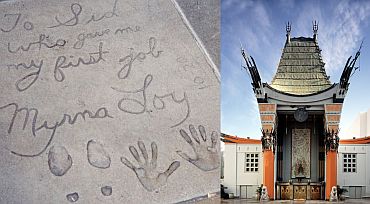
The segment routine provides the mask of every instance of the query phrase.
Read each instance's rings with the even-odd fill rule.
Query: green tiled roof
[[[317,43],[311,38],[300,37],[298,38],[291,38],[289,43],[286,43],[279,63],[277,71],[272,81],[270,86],[282,92],[299,95],[313,94],[326,89],[332,85],[327,77],[324,66],[325,64],[322,60],[321,55],[321,51]]]

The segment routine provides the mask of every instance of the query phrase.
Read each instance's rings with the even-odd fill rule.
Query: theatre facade
[[[223,134],[224,147],[223,156],[223,173],[222,184],[226,187],[225,192],[235,197],[244,198],[256,199],[256,190],[262,183],[264,166],[261,140],[255,139],[242,138],[230,135]],[[349,198],[370,198],[370,171],[368,167],[370,166],[370,136],[360,138],[340,140],[340,144],[338,149],[337,172],[337,184],[348,191],[343,195]],[[276,183],[275,194],[277,199],[286,199],[288,200],[300,198],[293,197],[292,188],[297,185],[306,190],[306,199],[310,200],[321,199],[324,195],[324,189],[320,188],[321,191],[317,192],[318,188],[314,185],[308,182],[294,183],[292,182],[288,188],[285,188],[285,191],[277,191],[278,183]],[[319,183],[320,186],[325,183]]]
[[[286,40],[277,70],[275,75],[270,83],[262,83],[255,60],[242,49],[242,55],[246,63],[245,69],[249,72],[252,80],[252,86],[258,103],[261,122],[262,123],[261,144],[252,144],[250,153],[246,153],[244,171],[249,173],[262,174],[260,183],[267,187],[269,199],[277,199],[290,200],[301,199],[320,200],[329,199],[330,193],[333,186],[337,186],[337,171],[339,139],[338,135],[340,118],[344,100],[349,87],[349,79],[355,68],[355,64],[360,54],[359,50],[355,56],[348,59],[339,82],[331,83],[325,71],[325,64],[322,59],[321,52],[318,43],[318,25],[313,23],[313,37],[290,37],[291,26],[288,22],[286,29]],[[225,139],[225,143],[233,143],[230,139]],[[225,156],[225,178],[226,174],[227,162]],[[243,192],[239,184],[239,189],[234,190]],[[239,150],[235,149],[236,153],[241,150],[239,145]]]

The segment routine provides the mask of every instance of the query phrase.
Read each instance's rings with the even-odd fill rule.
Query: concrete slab
[[[220,64],[220,0],[176,0],[180,6],[184,13],[187,18],[204,45],[216,65]]]
[[[0,177],[0,203],[67,203],[71,202],[88,203],[172,203],[200,197],[219,190],[219,89],[219,73],[191,31],[176,2],[167,0],[149,1],[111,0],[107,1],[69,0],[34,0],[30,1],[5,1],[0,3],[0,33],[1,37],[0,64]]]

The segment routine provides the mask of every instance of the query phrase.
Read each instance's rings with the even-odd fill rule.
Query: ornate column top
[[[338,135],[338,130],[334,131],[335,130],[333,130],[326,131],[325,136],[325,142],[326,152],[330,151],[334,151],[338,152],[339,142],[340,139]]]
[[[262,135],[261,139],[263,151],[268,150],[273,150],[271,151],[275,152],[276,140],[276,131],[274,130],[269,131],[268,128],[266,131],[262,129]]]

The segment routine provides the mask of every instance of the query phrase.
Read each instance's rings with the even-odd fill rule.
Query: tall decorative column
[[[275,184],[274,177],[274,157],[276,141],[276,104],[260,103],[259,106],[260,115],[262,126],[262,138],[261,136],[263,155],[263,185],[267,187],[269,199],[274,199],[274,188]]]
[[[326,182],[325,199],[329,201],[331,190],[333,186],[337,186],[337,155],[339,143],[339,137],[338,137],[340,117],[342,106],[341,102],[337,104],[325,104],[325,119],[326,133],[325,137],[326,159]]]

